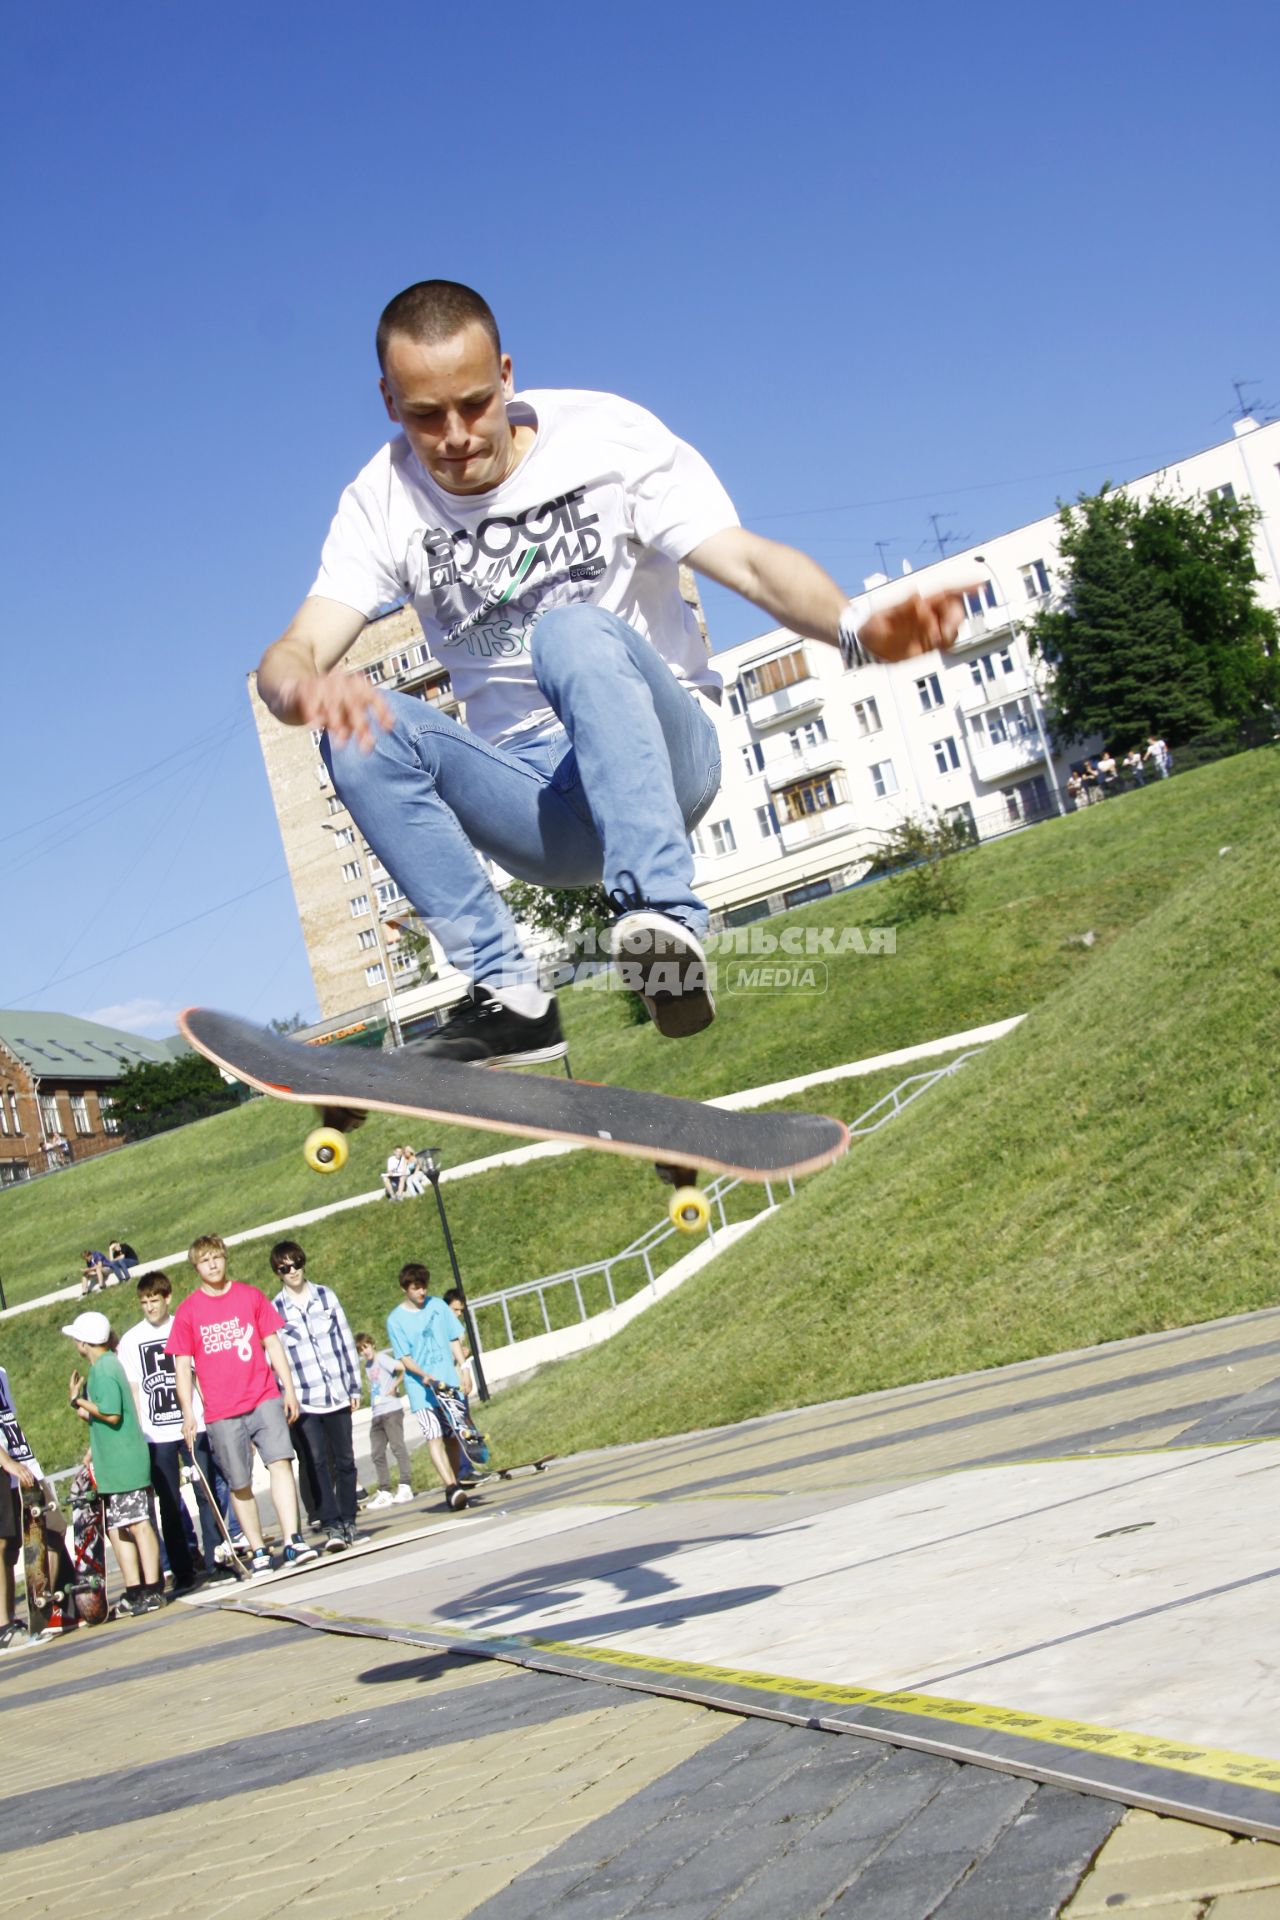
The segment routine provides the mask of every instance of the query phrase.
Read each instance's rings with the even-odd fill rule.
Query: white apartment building
[[[1084,742],[1061,757],[1051,755],[1039,669],[1031,660],[1024,629],[1036,612],[1050,603],[1059,585],[1058,519],[1055,513],[892,580],[879,573],[863,582],[867,609],[907,590],[930,591],[952,581],[984,578],[954,650],[891,667],[868,661],[846,670],[836,649],[778,630],[715,655],[726,683],[719,723],[723,766],[721,791],[694,836],[696,885],[718,919],[732,924],[795,906],[857,880],[895,824],[907,816],[962,812],[980,838],[1002,833],[1063,809],[1062,788],[1071,763],[1098,743]],[[1263,515],[1256,537],[1261,599],[1280,608],[1280,424],[1240,420],[1232,439],[1131,483],[1123,491],[1145,500],[1163,488],[1185,498],[1223,493],[1256,502]],[[1153,690],[1152,724],[1159,728],[1158,692]]]
[[[1038,680],[1023,629],[1059,588],[1058,520],[1054,513],[892,580],[878,574],[863,582],[868,608],[896,593],[982,577],[955,650],[891,668],[868,660],[846,669],[836,649],[778,629],[714,655],[726,689],[717,720],[722,756],[722,788],[693,837],[696,884],[719,926],[784,910],[857,881],[897,820],[934,811],[963,812],[980,838],[1008,831],[1060,810],[1066,769],[1078,753],[1052,757]],[[251,674],[251,699],[324,1024],[335,1030],[418,1019],[458,1000],[465,985],[433,948],[433,961],[420,968],[399,940],[410,905],[366,845],[332,790],[313,735],[275,722],[258,699]],[[1280,424],[1242,419],[1231,439],[1129,484],[1124,490],[1144,500],[1163,487],[1185,498],[1226,492],[1261,508],[1257,553],[1263,602],[1280,609]],[[347,658],[352,670],[457,711],[445,669],[429,655],[413,611],[400,608],[369,624]],[[1153,694],[1153,725],[1159,727],[1158,694]]]

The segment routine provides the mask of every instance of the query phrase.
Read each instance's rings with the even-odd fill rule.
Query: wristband
[[[838,625],[839,646],[842,662],[847,670],[866,661],[867,653],[860,641],[854,603],[850,600],[841,613]]]

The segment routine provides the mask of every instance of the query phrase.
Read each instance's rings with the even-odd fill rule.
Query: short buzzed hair
[[[470,323],[480,324],[491,339],[496,355],[501,356],[499,331],[494,314],[483,297],[467,286],[447,280],[434,279],[415,283],[395,296],[384,309],[379,321],[376,339],[377,358],[384,372],[387,345],[391,335],[398,333],[418,342],[432,344],[451,339]]]

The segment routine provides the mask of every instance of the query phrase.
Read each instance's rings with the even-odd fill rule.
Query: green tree
[[[895,918],[902,921],[959,912],[967,895],[969,875],[966,864],[952,857],[974,844],[973,825],[967,816],[934,810],[929,816],[902,819],[886,836],[871,865],[871,872],[891,874],[890,897]]]
[[[1259,577],[1251,548],[1257,510],[1231,501],[1189,502],[1160,494],[1145,505],[1106,489],[1060,508],[1061,550],[1066,576],[1062,605],[1040,612],[1029,629],[1030,642],[1053,671],[1048,698],[1053,733],[1059,745],[1097,733],[1113,744],[1137,743],[1152,730],[1176,746],[1190,740],[1229,742],[1280,693],[1276,620],[1257,603],[1253,588]]]
[[[602,957],[607,952],[603,936],[614,914],[602,883],[579,889],[547,888],[516,880],[504,889],[504,900],[518,922],[531,930],[548,934],[563,941],[573,955],[575,950]],[[647,1024],[649,1014],[640,995],[628,992],[623,996],[629,1020],[635,1024]]]
[[[113,1086],[114,1112],[130,1139],[139,1140],[236,1106],[245,1097],[243,1088],[226,1083],[216,1067],[201,1055],[186,1053],[165,1064],[138,1063],[123,1073]]]

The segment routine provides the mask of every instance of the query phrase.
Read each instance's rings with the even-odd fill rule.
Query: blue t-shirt
[[[461,1385],[450,1343],[464,1339],[464,1329],[454,1313],[439,1297],[429,1296],[420,1311],[405,1303],[393,1310],[387,1319],[386,1326],[393,1353],[400,1358],[410,1360],[423,1371],[444,1384],[457,1387]],[[428,1393],[421,1380],[406,1368],[404,1384],[411,1410],[418,1411],[428,1404]]]

